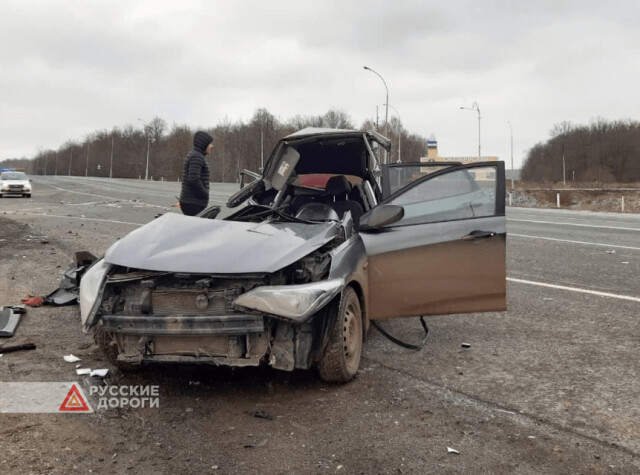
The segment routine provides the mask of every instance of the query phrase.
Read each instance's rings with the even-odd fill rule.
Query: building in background
[[[427,156],[419,158],[421,162],[459,162],[463,164],[468,164],[478,162],[487,162],[498,161],[498,156],[481,156],[479,160],[478,155],[474,156],[443,157],[438,155],[438,146],[437,141],[433,135],[427,140]]]
[[[431,163],[444,162],[458,162],[464,164],[468,164],[480,162],[489,162],[498,161],[498,156],[481,156],[480,158],[477,156],[459,156],[443,157],[438,155],[438,146],[437,141],[433,135],[427,140],[427,156],[419,158],[421,162]],[[476,180],[485,181],[495,179],[492,172],[488,172],[483,169],[478,169],[473,172]]]

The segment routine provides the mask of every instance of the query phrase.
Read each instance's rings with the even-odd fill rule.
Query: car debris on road
[[[24,305],[16,305],[12,306],[8,306],[0,307],[0,337],[13,337],[21,319],[21,316],[26,313],[26,309]]]

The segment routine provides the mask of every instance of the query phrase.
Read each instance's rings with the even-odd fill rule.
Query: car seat
[[[346,211],[350,211],[354,223],[354,227],[357,232],[360,218],[364,213],[363,207],[358,202],[348,199],[348,194],[351,192],[352,186],[345,176],[341,175],[337,175],[330,178],[327,182],[325,189],[326,193],[332,197],[332,202],[328,203],[336,212],[339,216],[342,219]]]

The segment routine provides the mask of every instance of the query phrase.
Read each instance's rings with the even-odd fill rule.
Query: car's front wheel
[[[357,294],[351,287],[347,287],[344,291],[333,325],[330,329],[329,339],[321,359],[318,364],[319,373],[322,379],[329,382],[348,382],[356,375],[360,363],[363,341],[363,328],[361,307]]]

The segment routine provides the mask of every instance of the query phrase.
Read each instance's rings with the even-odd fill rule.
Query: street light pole
[[[389,104],[388,98],[389,100],[388,88],[386,82],[382,76],[379,73],[372,69],[366,66],[362,67],[366,70],[370,71],[378,76],[382,81],[385,87],[386,93],[386,105],[387,103],[385,110],[385,136],[389,135],[388,134],[388,102]],[[389,154],[384,154],[387,155]]]
[[[392,108],[395,112],[398,118],[398,122],[396,126],[396,133],[398,137],[398,158],[397,162],[401,164],[401,130],[400,126],[401,122],[401,118],[399,113],[397,109],[393,106],[389,104],[384,104],[387,106]]]
[[[513,155],[513,132],[512,125],[510,121],[507,121],[508,124],[510,128],[511,146],[511,183],[512,191],[514,188],[514,176]]]
[[[149,161],[150,143],[150,135],[151,134],[147,133],[148,145],[147,149],[146,164],[145,177],[145,181],[148,180]]]
[[[460,109],[467,110],[473,110],[477,111],[478,117],[478,161],[481,161],[481,116],[479,107],[476,101],[474,101],[472,105],[472,107],[460,107]]]

